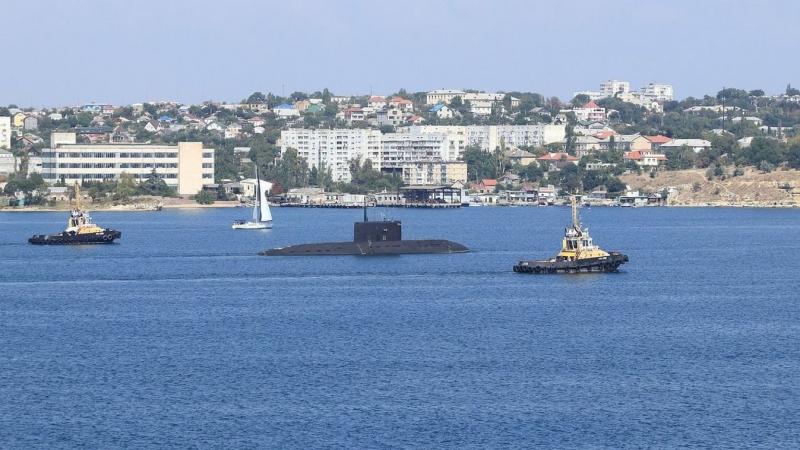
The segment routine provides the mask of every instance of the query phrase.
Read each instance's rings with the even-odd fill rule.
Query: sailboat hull
[[[253,222],[235,223],[232,225],[232,229],[247,230],[270,229],[272,228],[272,222],[270,221],[268,222]]]

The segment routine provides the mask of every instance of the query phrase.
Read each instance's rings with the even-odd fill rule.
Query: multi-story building
[[[463,162],[421,161],[409,161],[403,163],[399,168],[404,183],[408,185],[451,185],[457,182],[464,183],[467,181],[467,164]]]
[[[434,105],[440,103],[448,104],[456,97],[462,97],[467,93],[462,90],[444,90],[436,90],[426,93],[426,104],[430,105]]]
[[[448,147],[448,135],[441,133],[389,133],[382,136],[382,150],[379,164],[381,169],[393,169],[401,167],[403,163],[412,162],[428,162],[447,161]]]
[[[597,122],[605,122],[607,118],[606,115],[606,109],[599,106],[593,101],[590,101],[578,108],[573,108],[572,111],[575,115],[576,119],[580,121]]]
[[[448,104],[456,97],[460,97],[463,102],[469,101],[471,112],[476,115],[487,115],[491,114],[493,110],[500,111],[504,110],[503,100],[506,94],[500,93],[467,92],[459,90],[436,90],[426,93],[426,104],[433,105],[440,103]],[[511,108],[517,108],[521,101],[517,98],[511,97],[510,104]]]
[[[310,168],[316,167],[330,170],[333,181],[351,181],[350,164],[354,159],[363,161],[369,158],[374,169],[401,174],[408,163],[442,163],[458,161],[462,154],[466,143],[466,135],[454,133],[394,133],[382,134],[379,130],[365,129],[289,129],[281,132],[280,148],[282,154],[291,148],[296,150],[299,156],[306,159]]]
[[[408,130],[412,133],[424,133],[428,132],[439,133],[445,133],[449,135],[464,136],[466,140],[466,145],[472,145],[480,147],[483,151],[492,151],[504,144],[508,146],[523,147],[539,147],[551,143],[564,141],[566,134],[566,125],[541,124],[532,125],[481,125],[459,126],[413,126]]]
[[[310,168],[323,168],[330,171],[334,181],[350,181],[350,162],[355,159],[369,159],[375,163],[379,162],[381,155],[381,131],[371,129],[311,129],[294,128],[281,131],[281,139],[280,146],[282,154],[291,148],[295,149],[299,156],[306,159]]]
[[[0,149],[11,149],[11,136],[12,132],[11,123],[11,117],[5,116],[0,116]]]
[[[6,150],[0,149],[0,175],[6,176],[12,174],[16,172],[16,159],[14,155],[10,152]]]
[[[630,92],[630,84],[628,81],[612,80],[607,80],[601,84],[600,92],[606,97],[612,97],[618,94],[625,94]]]
[[[48,183],[55,183],[61,180],[68,182],[100,181],[118,179],[123,172],[129,174],[138,180],[144,180],[154,172],[181,195],[190,195],[195,194],[202,189],[204,184],[214,183],[214,149],[203,148],[202,142],[181,142],[176,145],[157,145],[133,143],[119,144],[85,144],[76,142],[76,133],[54,132],[51,136],[51,148],[42,151],[42,176]]]
[[[650,83],[641,89],[642,94],[646,97],[651,99],[651,100],[660,102],[669,101],[673,100],[674,93],[673,92],[673,86],[668,84],[660,84]]]

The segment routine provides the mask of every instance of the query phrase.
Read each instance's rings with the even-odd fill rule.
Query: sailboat
[[[267,229],[272,228],[272,217],[267,198],[267,193],[271,187],[270,182],[263,191],[258,172],[258,168],[256,164],[255,176],[256,180],[256,199],[253,211],[252,221],[240,220],[235,220],[231,228],[248,230],[257,229]]]

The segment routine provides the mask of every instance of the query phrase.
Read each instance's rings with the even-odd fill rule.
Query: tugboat
[[[76,181],[75,186],[75,207],[70,211],[70,215],[67,222],[67,228],[61,233],[49,235],[35,235],[28,239],[30,244],[45,245],[67,245],[90,244],[109,244],[121,237],[121,232],[116,230],[102,228],[92,222],[91,217],[81,209],[81,200],[80,187]]]
[[[610,272],[618,271],[619,266],[629,261],[628,255],[617,252],[607,252],[594,244],[587,228],[582,227],[579,219],[577,199],[575,195],[571,198],[572,214],[572,225],[565,229],[565,235],[562,242],[562,248],[556,257],[544,260],[523,260],[513,267],[513,271],[517,273],[547,274],[552,273]]]
[[[464,253],[470,250],[463,245],[449,240],[403,240],[401,222],[397,220],[369,221],[367,215],[367,207],[365,199],[363,222],[354,222],[354,237],[352,242],[334,242],[310,244],[302,244],[262,251],[258,254],[265,256],[300,256],[345,255],[368,256],[410,254],[435,254]]]

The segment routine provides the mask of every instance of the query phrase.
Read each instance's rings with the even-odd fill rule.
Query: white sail
[[[272,221],[272,217],[268,201],[267,196],[272,187],[272,183],[261,181],[260,183],[262,191],[260,197],[260,222],[268,222]]]

